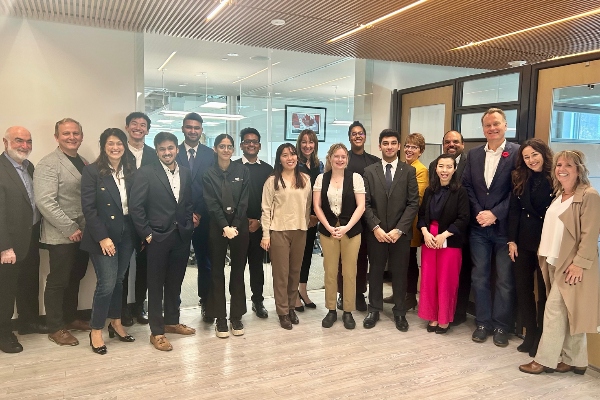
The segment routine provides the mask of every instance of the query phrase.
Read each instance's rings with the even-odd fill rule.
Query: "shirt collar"
[[[259,158],[257,156],[257,159],[255,163],[251,163],[246,157],[242,155],[241,159],[243,164],[261,164],[261,162]]]
[[[9,154],[5,151],[3,154],[11,163],[15,168],[20,169],[26,170],[28,168],[29,164],[29,160],[25,159],[22,164],[22,165],[18,163],[8,155]]]
[[[172,173],[168,166],[167,167],[164,163],[160,162],[161,165],[167,174],[177,174],[179,173],[179,167],[177,163],[178,162],[175,162],[176,166],[174,173]]]
[[[383,167],[385,168],[387,164],[391,164],[393,169],[396,171],[399,159],[398,156],[393,162],[389,163],[382,159]]]
[[[184,142],[185,150],[186,148],[186,153],[189,154],[189,150],[192,149],[194,149],[194,153],[197,154],[197,149],[198,151],[199,144],[198,144],[194,147],[189,146],[188,144]]]
[[[503,152],[507,143],[506,138],[498,148],[496,151],[489,150],[488,144],[487,142],[484,148],[485,152],[499,152],[497,151]]]
[[[460,162],[461,156],[462,158],[462,153],[455,158],[456,164],[459,164]]]

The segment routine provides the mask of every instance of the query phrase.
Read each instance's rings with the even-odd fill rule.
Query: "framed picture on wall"
[[[326,137],[326,128],[325,124],[326,118],[326,108],[322,107],[317,107],[290,105],[285,105],[285,141],[296,141],[299,134],[306,129],[310,129],[315,132],[319,142],[324,142]]]

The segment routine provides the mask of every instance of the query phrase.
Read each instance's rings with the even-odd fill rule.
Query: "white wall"
[[[80,153],[91,162],[98,156],[98,139],[101,132],[108,127],[124,128],[126,115],[136,108],[136,73],[144,74],[135,68],[135,43],[141,35],[133,33],[5,17],[0,17],[0,87],[2,91],[0,98],[0,132],[13,125],[23,125],[31,131],[34,143],[31,159],[35,164],[45,155],[54,150],[56,143],[53,136],[55,122],[65,117],[75,118],[83,125],[84,139]],[[91,265],[80,290],[80,309],[90,309],[95,279]],[[41,281],[45,282],[48,266],[47,252],[42,250]]]

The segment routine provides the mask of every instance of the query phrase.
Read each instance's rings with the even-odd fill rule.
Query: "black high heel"
[[[442,327],[438,325],[436,330],[435,331],[436,334],[446,334],[448,332],[449,328],[449,326],[445,327],[447,328],[442,328]]]
[[[308,303],[306,301],[302,296],[300,292],[298,290],[298,294],[302,303],[304,303],[304,306],[308,307],[306,308],[310,308],[315,309],[316,308],[316,304],[312,302]]]
[[[116,335],[120,341],[125,342],[134,342],[135,338],[132,336],[128,334],[125,336],[121,336],[114,328],[111,323],[109,323],[108,327],[109,337],[114,339],[115,335]]]
[[[100,355],[104,355],[107,353],[107,349],[106,345],[103,345],[99,347],[94,347],[92,343],[91,335],[91,331],[89,334],[90,345],[92,348],[93,352]]]

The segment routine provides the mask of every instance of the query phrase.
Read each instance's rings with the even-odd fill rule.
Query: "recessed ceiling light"
[[[281,92],[276,92],[273,94],[277,95],[281,95]]]
[[[188,85],[186,84],[179,84],[180,87],[184,87]]]
[[[240,55],[237,53],[228,53],[227,56],[232,57],[236,57]]]
[[[269,57],[260,55],[258,55],[250,57],[251,60],[258,61],[265,61],[269,60]]]
[[[273,19],[271,22],[272,25],[277,26],[281,26],[285,25],[285,20],[281,19]]]
[[[228,61],[228,58],[224,57],[220,60],[224,61]]]

